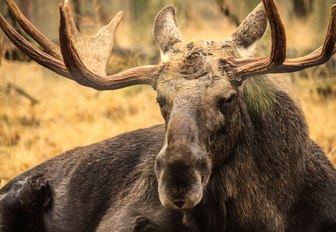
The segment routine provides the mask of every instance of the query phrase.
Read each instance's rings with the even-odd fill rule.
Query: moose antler
[[[75,25],[71,13],[68,0],[65,0],[64,4],[60,4],[60,27],[59,31],[60,47],[57,46],[36,29],[22,13],[19,9],[14,0],[5,0],[12,14],[23,30],[37,42],[44,50],[43,51],[35,47],[17,32],[4,18],[0,13],[0,26],[7,36],[17,47],[34,60],[43,66],[57,73],[70,79],[74,80],[80,84],[99,90],[110,90],[117,89],[137,84],[152,84],[153,80],[159,74],[163,67],[163,63],[156,65],[149,65],[136,67],[113,75],[106,76],[106,65],[110,57],[113,44],[113,37],[115,32],[123,17],[123,12],[119,12],[108,25],[104,26],[94,37],[86,37],[80,34]]]
[[[152,84],[153,80],[157,77],[165,65],[165,62],[155,65],[139,66],[119,73],[114,75],[106,76],[106,65],[111,54],[114,34],[123,17],[123,13],[119,12],[109,24],[104,27],[93,37],[84,37],[78,31],[73,20],[70,9],[68,0],[60,5],[60,28],[59,30],[60,48],[49,40],[34,27],[25,17],[16,5],[14,0],[5,0],[14,17],[26,33],[34,39],[44,50],[40,50],[34,46],[13,29],[0,13],[0,26],[11,41],[21,50],[41,65],[61,75],[74,80],[83,85],[99,90],[109,90],[121,88],[136,84]],[[330,16],[328,31],[323,45],[315,51],[303,57],[286,59],[286,37],[285,30],[278,12],[276,5],[273,0],[263,0],[264,7],[270,24],[272,35],[272,44],[270,58],[261,57],[253,58],[240,58],[224,57],[223,59],[231,68],[229,74],[232,74],[232,79],[240,83],[248,77],[262,74],[273,73],[285,73],[297,71],[322,64],[328,61],[336,51],[335,47],[336,37],[336,5],[332,5]]]
[[[264,7],[268,18],[271,30],[272,42],[271,52],[269,58],[238,58],[236,59],[228,58],[228,61],[233,68],[234,77],[232,77],[234,81],[242,82],[242,81],[251,76],[270,73],[286,73],[298,71],[325,63],[335,54],[336,50],[335,46],[336,38],[336,5],[332,5],[331,9],[328,29],[323,46],[322,46],[313,52],[303,57],[295,58],[286,58],[286,33],[276,6],[273,0],[263,0]]]

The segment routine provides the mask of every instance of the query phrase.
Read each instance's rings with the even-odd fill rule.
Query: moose
[[[151,85],[157,93],[157,100],[166,124],[129,132],[101,142],[69,151],[17,176],[0,190],[0,231],[114,231],[118,232],[141,231],[215,232],[219,231],[280,232],[327,232],[336,231],[336,172],[320,147],[309,138],[307,124],[301,110],[288,93],[266,74],[273,73],[290,73],[325,63],[334,55],[336,38],[336,5],[332,6],[328,30],[323,45],[308,55],[297,58],[286,58],[286,35],[275,2],[271,0],[264,0],[247,17],[230,37],[220,41],[207,41],[185,42],[177,26],[174,7],[170,6],[163,8],[155,18],[153,33],[162,55],[162,61],[155,65],[138,66],[112,75],[105,74],[105,67],[113,46],[113,35],[123,16],[122,11],[94,37],[85,37],[79,33],[72,18],[69,1],[60,4],[59,46],[52,43],[35,28],[23,15],[13,0],[6,0],[8,7],[25,32],[37,42],[42,49],[37,48],[27,41],[0,16],[0,27],[15,45],[39,64],[82,85],[99,90],[114,90],[138,84]],[[270,26],[272,43],[269,57],[254,57],[248,50],[267,30],[268,21]]]

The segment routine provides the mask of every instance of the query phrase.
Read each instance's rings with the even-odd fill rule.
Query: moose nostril
[[[178,208],[182,208],[185,203],[183,200],[179,200],[177,201],[172,202],[174,203],[174,206],[175,204]]]

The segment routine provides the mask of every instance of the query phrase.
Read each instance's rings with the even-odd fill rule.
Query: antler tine
[[[74,45],[76,52],[83,63],[91,72],[102,75],[106,75],[106,66],[112,50],[113,44],[114,34],[123,17],[123,12],[118,12],[110,23],[103,27],[101,29],[95,36],[91,37],[87,37],[80,34],[73,19],[72,12],[71,13],[69,2],[65,0],[64,7],[67,25],[69,30],[69,34]]]
[[[270,56],[269,58],[257,58],[237,59],[234,63],[238,64],[236,73],[239,74],[239,78],[243,78],[248,75],[255,73],[263,72],[267,72],[271,67],[281,65],[285,61],[286,57],[286,35],[284,27],[280,16],[278,12],[277,7],[273,0],[263,0],[263,4],[268,18],[271,30],[272,40],[272,44]]]
[[[30,36],[48,53],[52,56],[56,58],[61,60],[62,59],[61,54],[59,47],[52,42],[46,37],[41,33],[38,30],[35,26],[31,24],[27,18],[25,17],[16,4],[14,0],[5,0],[8,7],[10,11],[23,30]]]
[[[60,45],[65,64],[69,72],[75,81],[83,85],[100,90],[111,90],[125,87],[136,84],[151,84],[153,80],[153,77],[157,76],[163,65],[151,65],[136,67],[114,75],[108,76],[101,75],[94,73],[87,68],[86,65],[91,65],[88,60],[83,60],[77,50],[76,42],[74,38],[74,31],[71,15],[67,0],[65,3],[60,5]],[[111,25],[112,36],[121,19],[122,15],[121,14],[117,15],[108,26]],[[108,57],[104,57],[101,59],[107,61]],[[102,29],[99,33],[104,33]]]
[[[63,76],[73,80],[83,85],[99,90],[111,90],[125,87],[136,84],[152,84],[153,80],[159,73],[165,65],[164,63],[153,65],[142,66],[130,69],[114,75],[108,76],[105,73],[106,65],[112,49],[113,39],[113,35],[123,16],[122,12],[118,13],[110,23],[101,29],[95,37],[86,37],[81,35],[77,29],[72,19],[68,0],[65,0],[64,5],[60,4],[60,40],[61,50],[59,48],[40,33],[24,16],[16,5],[14,0],[5,0],[13,15],[23,29],[43,47],[45,52],[35,47],[16,31],[5,19],[0,12],[0,26],[10,40],[22,51],[34,60],[43,66]],[[107,44],[107,47],[102,47],[101,44]]]
[[[17,47],[35,61],[45,67],[61,75],[66,77],[71,78],[67,70],[62,61],[40,50],[35,47],[17,32],[5,19],[1,13],[0,14],[0,26],[6,35],[15,45]]]
[[[285,72],[293,72],[297,71],[314,66],[322,64],[328,61],[336,52],[336,45],[335,47],[336,41],[336,5],[332,5],[330,12],[329,23],[327,32],[323,46],[322,46],[313,52],[303,57],[297,58],[287,59],[282,66],[282,70]]]
[[[285,31],[275,4],[273,0],[263,0],[263,2],[270,24],[272,32],[272,46],[270,58],[243,58],[230,60],[234,67],[235,67],[236,81],[240,82],[250,76],[271,73],[286,73],[298,71],[325,63],[336,53],[336,46],[335,48],[336,40],[336,4],[331,7],[328,29],[323,46],[322,46],[313,52],[303,57],[286,59],[286,40]]]
[[[334,53],[335,53],[336,49],[335,45],[336,41],[336,4],[332,6],[330,10],[330,14],[328,28],[325,40],[323,46],[322,53],[321,53],[324,58],[328,60],[329,60]]]
[[[263,2],[267,16],[269,20],[271,30],[272,38],[272,44],[271,53],[269,61],[269,65],[279,65],[283,63],[285,61],[286,57],[286,33],[280,16],[277,9],[276,5],[273,0],[263,0]]]

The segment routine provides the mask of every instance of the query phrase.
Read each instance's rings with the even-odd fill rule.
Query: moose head
[[[222,41],[201,41],[189,43],[184,42],[176,26],[175,11],[173,7],[169,6],[161,10],[156,18],[154,28],[154,35],[162,54],[162,59],[168,64],[154,83],[154,87],[157,92],[157,100],[166,124],[166,136],[164,144],[156,159],[155,170],[159,185],[159,194],[162,204],[170,208],[191,208],[201,201],[204,190],[210,177],[213,166],[225,162],[239,134],[240,123],[239,96],[238,85],[232,81],[221,57],[239,57],[241,53],[264,34],[267,24],[267,18],[263,7],[261,4],[245,21],[237,30],[232,37]]]
[[[286,46],[285,33],[274,3],[270,1],[263,1],[242,23],[232,35],[232,36],[221,41],[202,41],[185,43],[177,27],[174,8],[169,6],[161,10],[155,19],[154,32],[155,39],[161,51],[162,59],[166,65],[154,82],[154,87],[157,92],[157,98],[166,126],[166,135],[163,147],[156,158],[155,170],[159,186],[159,195],[162,204],[169,208],[182,209],[192,208],[200,202],[214,167],[219,166],[227,161],[238,140],[241,128],[242,107],[246,107],[242,86],[249,76],[257,77],[266,73],[278,73],[296,71],[325,61],[334,51],[334,43],[328,40],[335,40],[335,33],[328,32],[328,36],[323,48],[305,58],[291,59],[286,59]],[[271,57],[269,59],[263,58],[248,58],[249,48],[259,39],[263,36],[267,27],[267,18],[270,18],[273,40]],[[267,110],[272,103],[272,97],[270,97],[263,110]]]

